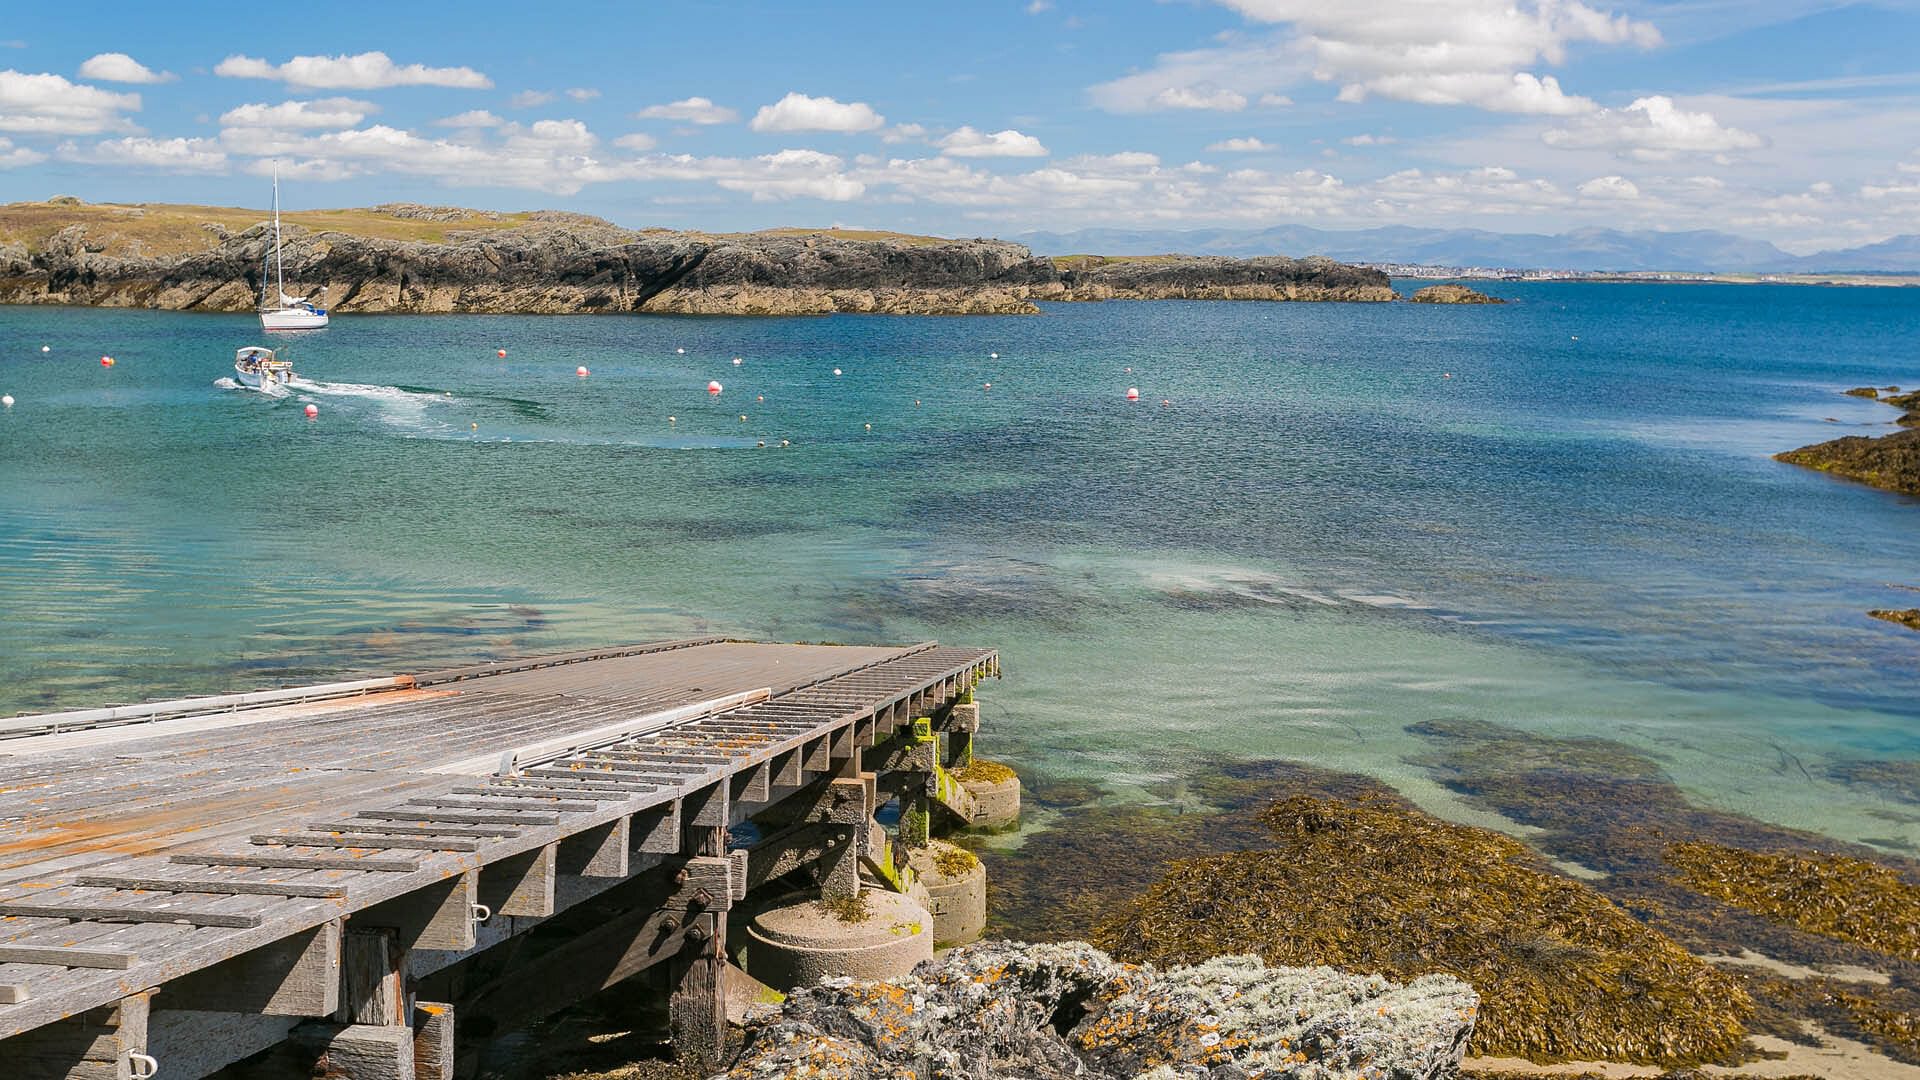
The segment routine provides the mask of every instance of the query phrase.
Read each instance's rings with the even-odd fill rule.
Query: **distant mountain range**
[[[1399,226],[1343,231],[1288,225],[1261,230],[1205,229],[1184,231],[1091,229],[1065,233],[1035,232],[1013,237],[1042,255],[1137,255],[1171,253],[1235,256],[1319,254],[1347,262],[1609,271],[1701,271],[1791,273],[1920,273],[1920,234],[1900,236],[1875,244],[1799,257],[1766,242],[1708,230],[1678,232],[1632,231],[1592,228],[1552,235]]]

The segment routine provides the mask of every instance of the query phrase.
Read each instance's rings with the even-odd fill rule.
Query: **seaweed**
[[[1681,880],[1692,889],[1739,908],[1816,933],[1920,963],[1920,889],[1889,868],[1855,858],[1816,851],[1801,853],[1763,853],[1698,841],[1669,844],[1665,859],[1681,871]]]
[[[1261,813],[1279,847],[1180,860],[1142,898],[1095,928],[1096,943],[1125,959],[1162,965],[1195,963],[1216,955],[1251,951],[1273,965],[1323,964],[1405,980],[1434,971],[1472,982],[1484,999],[1474,1035],[1476,1053],[1521,1055],[1537,1061],[1607,1059],[1666,1065],[1732,1061],[1741,1053],[1751,1001],[1735,979],[1706,964],[1580,882],[1555,874],[1526,846],[1490,830],[1444,822],[1389,799],[1291,796]]]
[[[964,784],[997,784],[1016,777],[1015,771],[1006,765],[985,759],[975,758],[966,766],[952,774]]]

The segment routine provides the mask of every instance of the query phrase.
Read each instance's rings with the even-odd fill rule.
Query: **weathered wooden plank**
[[[0,902],[0,917],[29,917],[66,919],[78,922],[135,923],[180,923],[196,926],[250,929],[260,925],[261,919],[259,915],[201,911],[188,909],[148,908],[60,903],[39,904],[16,902]]]
[[[598,808],[596,803],[550,797],[520,797],[511,795],[491,793],[479,796],[443,795],[417,797],[406,800],[408,806],[511,810],[520,809],[541,809],[562,813],[590,812]]]
[[[364,835],[317,833],[286,833],[282,834],[256,834],[249,838],[251,843],[264,846],[328,847],[362,850],[410,849],[457,852],[473,852],[479,850],[480,844],[475,838],[428,834],[402,835]]]
[[[78,947],[0,945],[0,963],[42,964],[78,968],[113,970],[127,970],[139,961],[139,957],[129,952],[101,950]]]
[[[385,1026],[311,1023],[295,1028],[293,1039],[308,1049],[315,1059],[311,1074],[335,1080],[414,1080],[413,1030],[404,1024]]]
[[[324,833],[339,833],[357,836],[373,841],[377,838],[392,836],[454,836],[486,839],[520,835],[521,830],[506,825],[418,825],[371,819],[307,823],[303,828]],[[379,847],[378,843],[369,842],[368,847]]]
[[[357,816],[363,818],[422,823],[483,824],[500,824],[534,826],[553,825],[559,822],[558,814],[538,812],[500,812],[496,813],[431,810],[426,808],[414,809],[396,808],[357,811]]]
[[[119,998],[114,1004],[102,1006],[16,1036],[1,1044],[6,1080],[132,1080],[130,1054],[142,1053],[146,1047],[151,994],[141,993]]]
[[[338,885],[270,881],[235,878],[203,878],[181,879],[152,876],[135,876],[92,874],[81,874],[72,879],[76,885],[139,891],[239,895],[265,895],[295,898],[341,898],[347,895],[346,886]]]
[[[169,856],[170,862],[186,865],[279,868],[286,869],[337,869],[403,873],[414,872],[422,867],[421,860],[387,856],[277,855],[186,853]]]
[[[342,962],[336,1019],[344,1023],[386,1026],[396,1023],[404,1016],[405,996],[406,952],[393,928],[365,928],[350,922],[343,935]]]

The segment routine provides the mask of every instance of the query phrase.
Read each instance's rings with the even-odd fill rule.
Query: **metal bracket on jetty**
[[[984,919],[984,874],[976,860],[934,838],[936,827],[1002,826],[1018,817],[1018,781],[975,765],[976,685],[999,672],[996,652],[925,643],[903,648],[761,644],[700,637],[420,674],[0,720],[0,1074],[11,1080],[189,1080],[242,1061],[243,1076],[424,1080],[470,1075],[487,1043],[611,987],[654,1002],[677,1052],[712,1065],[723,1050],[729,1005],[833,974],[898,974],[942,945],[976,936]]]

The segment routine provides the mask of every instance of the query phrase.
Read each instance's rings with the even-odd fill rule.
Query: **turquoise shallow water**
[[[325,678],[697,631],[797,640],[943,640],[999,646],[1008,677],[986,697],[994,752],[1033,769],[1102,781],[1121,794],[1159,790],[1213,754],[1292,757],[1384,775],[1438,810],[1467,814],[1407,761],[1422,748],[1407,723],[1467,715],[1554,734],[1602,734],[1654,750],[1686,789],[1710,804],[1888,846],[1920,844],[1920,810],[1823,776],[1836,759],[1920,759],[1920,635],[1865,618],[1865,609],[1919,603],[1920,503],[1771,462],[1769,453],[1847,432],[1883,433],[1894,410],[1837,393],[1850,385],[1920,384],[1920,290],[1503,283],[1504,307],[1138,303],[1050,306],[1041,318],[694,318],[344,317],[327,332],[281,339],[309,384],[283,400],[216,386],[236,347],[261,338],[252,317],[0,307],[0,390],[19,399],[0,419],[0,713]]]

